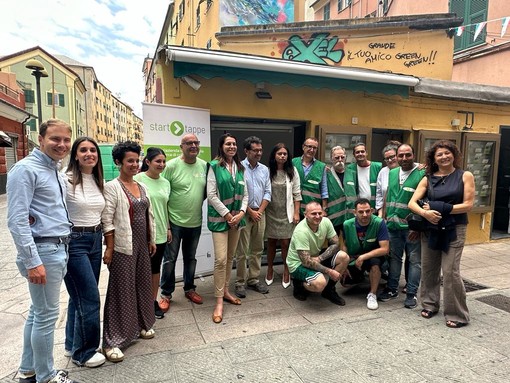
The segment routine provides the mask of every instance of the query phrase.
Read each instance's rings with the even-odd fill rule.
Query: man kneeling
[[[374,215],[368,199],[360,198],[355,203],[355,217],[344,222],[343,229],[344,242],[343,249],[351,259],[346,276],[351,277],[343,279],[342,284],[351,284],[346,282],[347,279],[358,281],[363,278],[364,271],[369,272],[370,287],[370,291],[367,297],[367,308],[373,310],[378,309],[377,296],[376,298],[377,291],[381,277],[381,265],[385,262],[385,258],[389,251],[389,238],[387,228],[385,222],[381,218]]]
[[[296,226],[291,239],[286,261],[294,284],[294,297],[302,301],[306,300],[308,291],[313,292],[320,292],[323,297],[338,305],[345,305],[344,299],[337,294],[335,286],[346,270],[350,257],[343,251],[339,251],[339,239],[330,220],[324,217],[321,205],[316,202],[311,202],[306,205],[304,214],[305,218]],[[327,237],[329,246],[324,252],[320,253]],[[327,282],[325,275],[330,276]]]

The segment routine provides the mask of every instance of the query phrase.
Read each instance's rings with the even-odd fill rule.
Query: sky
[[[0,25],[0,56],[12,54],[38,45],[52,55],[59,54],[64,55],[94,68],[98,80],[116,96],[129,105],[139,117],[143,117],[141,103],[144,99],[144,85],[142,69],[144,58],[148,55],[153,58],[168,7],[169,0],[22,0],[14,0],[0,7],[9,13],[3,13]]]

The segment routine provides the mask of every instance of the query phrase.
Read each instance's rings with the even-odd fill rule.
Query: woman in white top
[[[266,236],[268,240],[267,261],[268,265],[265,280],[266,284],[270,286],[273,282],[273,264],[276,253],[276,245],[278,240],[280,241],[281,255],[284,266],[284,272],[282,278],[282,286],[287,289],[290,284],[290,277],[288,268],[286,263],[286,259],[292,233],[296,224],[299,223],[299,213],[301,197],[300,180],[299,175],[292,164],[291,157],[289,150],[283,143],[277,143],[270,154],[269,165],[272,193],[271,201],[266,210]]]
[[[105,357],[96,351],[100,343],[100,297],[98,289],[98,284],[101,266],[102,248],[102,236],[101,215],[105,205],[105,200],[103,196],[103,173],[98,144],[93,139],[86,137],[80,137],[74,143],[71,150],[70,161],[67,170],[68,181],[66,199],[70,220],[73,224],[69,249],[69,258],[67,266],[67,273],[64,279],[70,297],[68,307],[68,313],[66,326],[65,355],[72,357],[72,361],[79,366],[92,367],[97,367],[105,362]]]

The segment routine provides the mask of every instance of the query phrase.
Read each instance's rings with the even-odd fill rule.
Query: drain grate
[[[507,312],[510,313],[510,297],[500,294],[495,294],[487,296],[478,298],[475,299],[479,301],[487,304],[499,309]]]
[[[483,285],[479,284],[472,281],[466,280],[468,279],[463,279],[464,284],[466,292],[469,292],[487,289],[490,287]]]
[[[487,289],[490,287],[483,285],[479,284],[469,280],[462,278],[465,287],[465,291],[468,292],[476,291],[481,290]],[[441,276],[441,285],[443,285],[443,279]]]

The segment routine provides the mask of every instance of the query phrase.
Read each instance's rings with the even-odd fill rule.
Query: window
[[[209,38],[206,45],[206,49],[211,49],[212,44],[212,40],[210,39]]]
[[[56,93],[49,93],[48,91],[47,96],[47,105],[49,106],[53,106],[51,105],[63,107],[65,106],[65,101],[64,94]]]
[[[323,10],[324,14],[324,20],[329,20],[330,18],[330,4],[328,3],[324,6]]]
[[[196,10],[196,29],[198,29],[199,28],[201,23],[200,18],[200,5],[199,5]]]
[[[178,17],[179,17],[179,21],[182,21],[184,14],[185,7],[184,0],[182,0],[179,6]]]
[[[25,102],[28,103],[35,103],[35,95],[34,90],[28,89],[24,89]]]
[[[37,119],[30,119],[26,124],[26,126],[28,126],[31,132],[35,132],[37,131],[36,120]]]
[[[486,28],[481,32],[475,41],[473,41],[476,28],[476,24],[487,21],[488,5],[488,0],[450,0],[450,12],[464,18],[463,26],[464,24],[466,26],[461,36],[454,36],[454,52],[458,51],[479,45],[485,43],[486,37]]]

